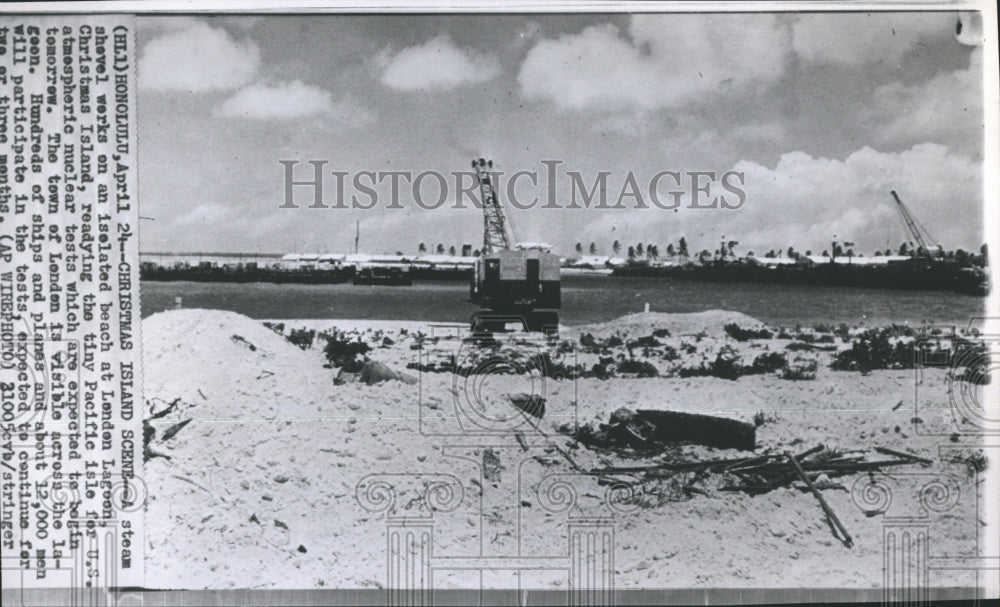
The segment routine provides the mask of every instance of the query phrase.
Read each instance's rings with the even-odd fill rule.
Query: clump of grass
[[[774,423],[780,420],[780,417],[775,413],[769,413],[762,410],[754,414],[753,421],[755,427],[761,427],[768,424]]]

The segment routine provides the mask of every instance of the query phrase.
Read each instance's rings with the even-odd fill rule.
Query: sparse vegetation
[[[350,373],[359,372],[364,364],[368,360],[367,353],[372,349],[369,345],[356,337],[352,339],[337,330],[333,332],[321,334],[327,342],[324,348],[324,354],[331,365]]]
[[[748,373],[769,373],[783,369],[787,366],[787,361],[784,354],[777,352],[770,352],[756,356]]]
[[[914,365],[914,347],[912,342],[893,341],[896,332],[893,327],[879,329],[871,329],[864,332],[852,341],[851,348],[837,353],[834,357],[831,368],[838,370],[858,371],[865,373],[880,369],[912,369]]]
[[[635,374],[638,378],[649,377],[655,377],[659,375],[657,368],[651,363],[647,361],[643,361],[632,359],[619,362],[617,371],[620,373]]]
[[[763,328],[758,330],[752,329],[745,329],[734,323],[729,323],[723,326],[727,335],[740,342],[747,341],[753,339],[770,339],[774,336],[772,332]]]
[[[274,331],[280,335],[283,335],[285,327],[284,323],[263,322],[264,326]]]
[[[628,348],[637,348],[641,347],[646,348],[657,347],[663,344],[653,335],[648,336],[644,336],[628,342]]]
[[[796,358],[791,361],[781,372],[781,378],[788,380],[812,380],[816,378],[818,365],[816,360],[812,359]]]
[[[762,410],[754,414],[753,421],[755,427],[760,427],[770,423],[774,423],[781,420],[776,413],[768,413]]]
[[[312,347],[316,335],[316,331],[311,329],[292,329],[287,337],[288,341],[303,350],[307,350]]]

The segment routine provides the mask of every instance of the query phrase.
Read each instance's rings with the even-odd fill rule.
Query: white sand
[[[484,545],[491,554],[513,554],[520,536],[525,554],[565,552],[565,517],[539,508],[533,488],[546,474],[573,472],[554,448],[566,449],[584,469],[623,462],[582,449],[555,428],[576,415],[583,422],[601,420],[619,406],[720,413],[749,422],[757,411],[773,412],[779,418],[758,429],[758,453],[768,449],[801,451],[820,443],[846,450],[887,446],[935,459],[931,468],[904,467],[909,473],[948,473],[961,480],[962,498],[953,510],[933,518],[933,554],[975,554],[975,489],[961,465],[944,462],[937,447],[948,440],[913,433],[914,371],[880,371],[866,375],[831,371],[824,353],[815,381],[782,381],[772,375],[744,377],[734,382],[715,378],[681,378],[545,380],[548,413],[540,427],[548,439],[525,426],[522,433],[535,448],[523,457],[518,449],[501,452],[503,483],[494,488],[482,480],[473,447],[445,447],[457,440],[421,435],[420,414],[431,431],[450,428],[455,405],[470,388],[483,395],[476,403],[496,415],[510,411],[503,394],[535,390],[527,378],[512,376],[473,377],[469,382],[444,373],[422,373],[419,384],[332,385],[337,369],[325,368],[320,344],[305,352],[257,321],[227,311],[185,310],[158,314],[143,320],[145,398],[182,401],[182,409],[155,423],[159,432],[183,419],[195,420],[168,441],[154,441],[154,447],[173,459],[155,458],[145,465],[150,498],[147,516],[147,580],[163,588],[250,588],[371,587],[385,582],[386,527],[382,516],[364,511],[354,497],[358,481],[370,472],[452,473],[463,482],[464,500],[456,510],[435,517],[436,554],[474,554]],[[616,515],[616,586],[620,588],[821,587],[879,588],[882,584],[882,516],[867,517],[849,496],[858,475],[839,479],[847,490],[827,489],[823,494],[856,541],[848,550],[832,536],[814,496],[790,487],[759,496],[717,491],[707,482],[707,495]],[[564,335],[624,333],[639,338],[662,326],[670,329],[673,343],[694,342],[699,350],[685,360],[708,356],[726,342],[722,324],[760,325],[744,315],[725,311],[683,315],[643,314],[596,326],[567,329]],[[358,331],[370,342],[388,335],[396,344],[370,353],[399,371],[421,354],[410,348],[415,331],[430,332],[425,322],[331,321],[281,321],[287,326]],[[941,408],[948,401],[945,371],[927,371],[919,389]],[[967,586],[976,582],[967,572],[941,571],[930,578],[934,586]],[[946,433],[952,424],[947,408],[921,414],[924,428]],[[598,508],[604,488],[586,480],[579,492],[580,508]],[[680,449],[691,458],[735,457],[739,452],[691,446]],[[783,348],[781,340],[731,345],[749,353]],[[913,510],[915,485],[906,480],[896,495],[897,503]],[[435,347],[444,351],[459,349],[459,340],[441,339]],[[412,507],[413,489],[397,498],[399,508]],[[439,586],[465,584],[457,576],[441,576]],[[565,585],[565,578],[538,581],[544,588]],[[690,336],[704,331],[706,337],[696,342]]]

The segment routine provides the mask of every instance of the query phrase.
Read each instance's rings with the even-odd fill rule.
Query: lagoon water
[[[944,291],[905,291],[752,283],[715,283],[655,278],[572,275],[563,277],[563,303],[560,315],[563,324],[575,325],[606,321],[641,310],[647,302],[653,312],[692,312],[715,309],[740,311],[775,326],[809,326],[819,323],[844,323],[871,326],[893,323],[967,325],[971,319],[984,316],[986,298]],[[417,320],[433,322],[465,322],[476,308],[469,300],[469,284],[456,281],[417,281],[409,287],[357,286],[351,284],[311,285],[249,283],[141,282],[142,316],[174,308],[178,296],[185,308],[225,309],[260,319],[311,319],[334,318]]]

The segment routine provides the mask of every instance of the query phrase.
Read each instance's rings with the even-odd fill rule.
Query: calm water
[[[942,291],[901,291],[815,287],[798,285],[714,283],[679,280],[576,275],[563,277],[562,323],[570,325],[606,321],[633,312],[640,312],[647,301],[654,312],[693,312],[714,309],[737,310],[774,325],[809,325],[817,322],[874,325],[892,322],[918,324],[925,322],[966,324],[970,318],[985,315],[985,298]],[[468,300],[468,284],[463,282],[418,281],[411,287],[386,287],[337,285],[212,284],[187,282],[142,282],[142,316],[173,308],[176,296],[182,297],[182,307],[231,310],[254,318],[342,318],[420,320],[436,322],[464,322],[476,308]]]

